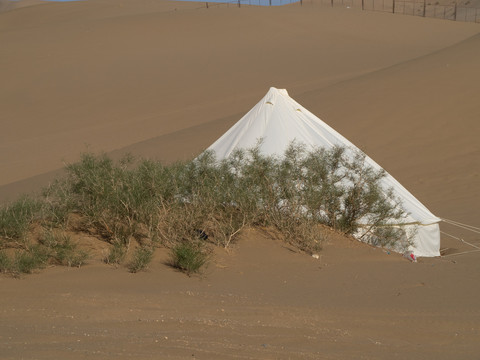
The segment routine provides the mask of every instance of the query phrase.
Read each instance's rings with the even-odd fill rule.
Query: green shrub
[[[318,228],[314,225],[323,224],[348,234],[355,234],[359,229],[360,221],[367,218],[372,225],[364,239],[372,243],[378,242],[381,236],[395,241],[394,231],[386,231],[381,229],[387,219],[401,219],[404,213],[392,193],[381,188],[380,181],[385,175],[383,171],[374,171],[365,161],[365,155],[343,148],[307,150],[293,143],[281,158],[262,155],[257,147],[245,151],[237,150],[227,159],[218,162],[212,152],[206,152],[193,161],[166,166],[150,161],[143,161],[137,167],[125,166],[131,162],[125,161],[117,164],[104,156],[84,155],[81,161],[68,167],[70,187],[76,198],[78,211],[86,216],[99,232],[112,242],[120,242],[128,246],[131,237],[146,236],[171,245],[179,242],[196,240],[198,230],[205,234],[218,245],[228,247],[244,227],[252,226],[273,226],[283,234],[286,240],[307,251],[321,243],[323,237],[311,229]],[[147,229],[142,233],[139,228]]]
[[[125,258],[127,253],[127,249],[126,246],[120,243],[114,243],[109,252],[103,259],[106,264],[118,265],[122,263],[123,262]]]
[[[48,252],[48,256],[50,260],[59,265],[80,267],[80,266],[84,265],[89,256],[87,252],[78,249],[78,245],[72,242],[70,237],[64,234],[60,235],[52,231],[46,231],[40,239],[40,243],[45,246]]]
[[[133,259],[129,265],[129,271],[133,273],[135,273],[140,271],[146,269],[148,265],[151,261],[153,257],[154,252],[152,248],[142,247],[138,247],[133,255]]]
[[[28,196],[22,196],[21,198],[14,202],[0,208],[0,237],[3,237],[9,240],[23,240],[31,224],[39,214],[41,207],[41,202]]]
[[[48,251],[40,246],[32,246],[29,251],[23,250],[16,250],[11,266],[10,272],[15,276],[22,274],[30,274],[34,270],[42,268],[47,264],[49,256]]]
[[[31,273],[33,270],[38,268],[40,264],[37,258],[32,254],[28,252],[24,251],[16,251],[15,255],[12,268],[12,272],[15,274],[27,273]]]
[[[43,197],[43,204],[42,208],[43,222],[45,226],[54,227],[63,227],[67,225],[69,216],[72,212],[77,211],[77,200],[69,187],[69,184],[63,179],[55,179],[48,187],[44,189],[42,193]]]
[[[21,248],[19,248],[10,255],[4,250],[0,251],[0,272],[12,274],[14,276],[18,276],[25,273],[27,274],[31,273],[35,270],[45,267],[47,264],[52,263],[69,266],[80,266],[84,264],[89,255],[84,251],[77,249],[77,245],[72,242],[68,236],[60,236],[50,231],[44,233],[39,240],[39,244],[32,245],[26,242],[23,243]]]
[[[33,251],[20,250],[16,250],[13,257],[8,255],[5,251],[0,251],[0,271],[4,273],[10,274],[16,277],[22,274],[27,273],[31,273],[34,269],[42,268],[45,264],[46,258],[45,253],[41,252],[34,248]]]
[[[171,266],[172,266],[184,272],[188,275],[190,275],[193,273],[198,273],[202,267],[206,264],[208,259],[208,255],[201,242],[183,242],[174,246],[171,250]]]
[[[12,260],[8,255],[5,250],[0,250],[0,272],[4,273],[8,273],[12,271]]]
[[[361,234],[363,241],[376,245],[394,247],[404,238],[409,236],[401,226],[387,226],[391,219],[401,221],[405,214],[392,192],[380,186],[385,172],[375,170],[367,164],[365,155],[347,148],[315,149],[307,151],[305,147],[293,143],[281,157],[264,156],[258,146],[248,150],[237,150],[229,158],[217,161],[212,152],[205,152],[193,161],[168,165],[148,160],[136,162],[128,156],[116,163],[104,155],[83,154],[79,162],[67,166],[65,177],[56,180],[43,194],[43,198],[37,200],[27,197],[0,209],[0,247],[19,246],[26,252],[25,258],[17,261],[27,264],[30,249],[27,243],[26,234],[31,224],[41,217],[44,226],[55,228],[65,226],[73,212],[82,220],[75,223],[79,230],[88,231],[101,237],[113,245],[103,260],[109,264],[119,264],[123,262],[133,238],[142,243],[145,238],[173,248],[175,266],[189,273],[195,272],[195,266],[201,267],[206,259],[203,244],[210,242],[227,248],[238,236],[244,228],[260,226],[274,229],[284,240],[306,252],[318,251],[324,239],[324,232],[320,229],[325,225],[347,234]],[[71,266],[80,266],[88,256],[77,249],[70,239],[46,234],[41,244],[49,251],[50,261]],[[149,261],[148,250],[139,250],[129,267],[134,272],[143,269]]]

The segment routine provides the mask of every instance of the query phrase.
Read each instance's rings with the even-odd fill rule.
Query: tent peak
[[[358,148],[352,143],[328,125],[289,96],[287,90],[270,87],[269,91],[257,104],[223,135],[207,149],[213,151],[218,160],[228,158],[235,149],[250,149],[258,145],[258,139],[262,139],[259,150],[263,155],[281,156],[293,142],[304,145],[310,149],[321,148],[330,149],[336,146],[344,147],[350,150],[347,155],[352,156]],[[392,190],[395,196],[401,200],[403,209],[409,214],[407,220],[398,224],[408,226],[416,232],[412,240],[412,248],[417,256],[438,256],[440,245],[439,218],[434,215],[397,181],[387,172],[385,177],[381,179],[381,186],[385,192]],[[367,156],[364,161],[375,170],[383,170],[378,164]]]
[[[267,96],[270,95],[277,95],[275,94],[286,96],[288,97],[289,95],[286,89],[278,89],[274,87],[270,87],[269,92],[268,90]]]
[[[270,87],[269,91],[268,91],[263,100],[265,104],[273,105],[275,104],[277,99],[282,98],[286,99],[290,98],[286,89],[278,89],[274,87]]]

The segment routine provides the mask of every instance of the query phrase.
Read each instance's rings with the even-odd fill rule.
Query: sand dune
[[[392,174],[437,215],[479,226],[480,148],[478,144],[480,33],[479,25],[309,5],[268,8],[215,6],[205,10],[200,3],[139,0],[91,0],[82,2],[27,6],[0,14],[0,202],[44,185],[56,174],[64,161],[74,161],[83,150],[106,151],[117,157],[126,152],[168,161],[195,156],[231,126],[265,94],[269,87],[287,88],[291,96],[355,143]],[[164,265],[169,253],[159,248],[149,271],[134,275],[102,264],[100,244],[92,249],[91,263],[80,269],[50,268],[20,280],[0,276],[2,320],[0,324],[0,354],[2,359],[94,358],[99,359],[354,359],[477,359],[479,351],[480,315],[478,304],[480,274],[478,253],[409,262],[403,258],[332,234],[318,261],[256,232],[248,232],[228,251],[218,249],[204,276],[189,278]],[[451,254],[472,248],[444,237],[441,245]],[[456,235],[478,244],[480,238],[457,231]]]
[[[480,196],[476,189],[480,189],[480,150],[478,140],[480,104],[476,98],[480,90],[480,76],[476,69],[480,59],[480,36],[476,35],[460,43],[437,52],[316,92],[305,94],[305,103],[317,109],[318,113],[331,120],[342,133],[361,147],[403,183],[439,216],[452,219],[460,219],[467,223],[476,223],[478,219]],[[345,100],[343,106],[332,101],[341,97]],[[476,237],[465,233],[461,236]]]
[[[456,43],[478,32],[476,24],[464,24],[353,11],[348,9],[333,9],[319,7],[225,8],[198,9],[199,3],[159,2],[158,7],[142,13],[143,3],[123,2],[123,9],[114,2],[88,2],[49,4],[3,13],[0,23],[0,41],[3,55],[0,61],[0,106],[2,110],[2,123],[0,163],[2,169],[1,186],[61,167],[63,160],[72,161],[87,147],[93,151],[110,151],[207,122],[246,112],[271,86],[289,89],[293,96],[306,91],[320,89],[330,84],[406,61]],[[193,156],[180,145],[171,154],[158,154],[160,158],[169,159],[178,155]],[[199,139],[197,150],[209,143]]]

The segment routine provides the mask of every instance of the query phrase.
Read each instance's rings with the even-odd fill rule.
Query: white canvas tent
[[[236,149],[249,149],[255,147],[261,138],[260,151],[265,155],[282,155],[288,146],[294,141],[298,144],[303,144],[313,149],[321,147],[328,149],[337,146],[353,149],[357,149],[353,144],[290,97],[285,89],[277,89],[272,87],[263,99],[259,102],[243,117],[212,145],[207,150],[213,150],[218,160],[226,158]],[[395,196],[401,200],[404,209],[409,215],[402,222],[406,227],[416,228],[416,233],[413,238],[413,245],[408,249],[418,256],[431,257],[440,255],[440,232],[438,223],[442,220],[435,216],[393,177],[388,172],[382,180],[381,186],[385,189],[392,188]],[[366,163],[377,170],[383,169],[375,162],[367,156]]]

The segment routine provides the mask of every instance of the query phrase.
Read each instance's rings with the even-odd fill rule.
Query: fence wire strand
[[[440,19],[456,21],[480,23],[480,9],[474,7],[458,6],[457,3],[446,5],[442,5],[437,2],[434,4],[425,0],[302,0],[298,1],[294,0],[230,0],[220,1],[205,2],[205,8],[222,5],[233,6],[275,6],[296,3],[300,5],[312,6],[316,5],[334,7],[359,8],[365,11],[369,11],[386,12],[396,14],[408,15]]]

